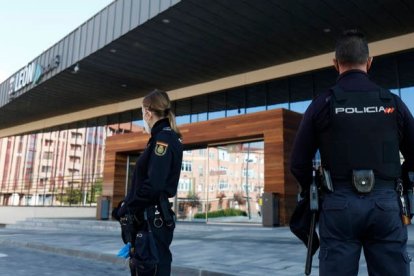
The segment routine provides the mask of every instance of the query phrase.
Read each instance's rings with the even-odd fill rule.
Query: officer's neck
[[[339,72],[340,75],[348,71],[354,70],[358,70],[367,73],[370,68],[372,64],[373,58],[371,57],[369,57],[366,62],[359,64],[342,63],[335,59],[333,61],[335,69]]]
[[[338,71],[340,75],[341,75],[346,72],[353,70],[357,70],[362,71],[366,73],[367,73],[367,64],[355,65],[343,65],[339,64],[338,67]]]

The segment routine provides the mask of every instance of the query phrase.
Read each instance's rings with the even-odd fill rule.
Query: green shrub
[[[230,216],[247,216],[247,213],[244,211],[236,209],[230,208],[231,209],[226,209],[208,212],[208,217],[211,218],[221,217]],[[194,215],[194,218],[200,218],[202,219],[206,217],[206,214],[204,213],[198,213]]]

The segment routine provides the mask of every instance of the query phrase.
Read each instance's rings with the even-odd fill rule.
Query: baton
[[[307,246],[307,255],[305,267],[305,275],[310,275],[311,271],[312,263],[312,256],[313,258],[312,251],[313,237],[315,232],[316,224],[316,216],[319,209],[318,195],[318,191],[316,183],[315,175],[315,171],[313,171],[313,181],[310,187],[310,210],[312,214],[311,222]]]

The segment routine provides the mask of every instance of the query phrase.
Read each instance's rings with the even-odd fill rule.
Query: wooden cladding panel
[[[290,172],[290,156],[292,149],[297,130],[299,126],[302,115],[295,113],[290,113],[290,116],[285,116],[284,125],[283,130],[284,128],[284,160],[285,164],[284,167],[285,171],[284,178],[285,186],[283,206],[284,211],[281,215],[285,217],[280,219],[284,221],[287,225],[293,212],[297,202],[296,198],[298,193],[297,182],[293,175]]]
[[[278,194],[279,200],[279,217],[281,226],[288,224],[291,211],[291,207],[295,205],[297,192],[296,183],[289,171],[289,164],[290,152],[295,134],[301,118],[299,114],[283,109],[274,110],[212,120],[179,126],[183,137],[184,147],[201,146],[254,139],[264,139],[265,176],[264,191]],[[149,136],[142,133],[128,133],[107,138],[104,174],[104,196],[109,196],[114,207],[125,195],[126,162],[128,153],[141,151],[145,149]]]

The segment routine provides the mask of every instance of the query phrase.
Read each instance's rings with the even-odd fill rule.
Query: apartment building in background
[[[105,140],[109,136],[135,131],[141,131],[139,127],[133,124],[115,124],[110,126],[73,129],[8,137],[0,139],[0,188],[0,205],[26,206],[95,205],[96,201],[102,190],[103,167],[105,147]]]

